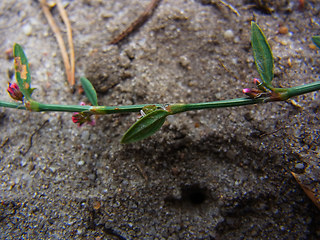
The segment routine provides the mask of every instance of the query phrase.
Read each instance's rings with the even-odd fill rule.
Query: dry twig
[[[71,65],[70,63],[68,55],[65,44],[64,42],[60,31],[59,28],[55,22],[54,19],[46,2],[46,0],[40,0],[40,3],[45,16],[51,28],[54,33],[58,43],[62,56],[65,68],[68,81],[70,86],[73,87],[75,83],[74,74],[74,53],[72,39],[72,33],[70,23],[68,19],[67,15],[60,1],[59,0],[57,4],[58,6],[59,12],[63,20],[67,27],[68,34],[68,38],[70,50]],[[62,7],[63,11],[61,9]]]
[[[122,40],[136,29],[145,22],[148,18],[153,12],[156,7],[161,0],[152,0],[141,15],[134,21],[129,25],[129,27],[122,32],[111,41],[110,40],[109,44],[116,44]]]
[[[232,11],[233,11],[239,18],[240,14],[235,7],[234,7],[230,4],[225,1],[221,0],[219,0],[220,3],[227,7]]]
[[[0,145],[0,148],[4,147],[9,140],[9,139],[7,136]]]
[[[57,0],[57,4],[59,12],[67,28],[68,43],[70,52],[70,56],[71,74],[70,78],[71,76],[70,82],[71,80],[71,85],[72,87],[75,83],[75,58],[73,42],[72,35],[72,30],[71,26],[67,13],[64,8],[61,2],[61,0]]]
[[[28,153],[32,146],[33,142],[32,143],[33,137],[33,136],[41,130],[45,125],[45,124],[49,122],[49,120],[45,120],[40,126],[39,128],[34,130],[29,137],[28,143],[28,147],[25,148],[25,150],[21,149],[20,148],[20,153],[24,156]]]
[[[137,167],[139,170],[141,174],[144,178],[147,182],[148,181],[148,177],[146,173],[142,167],[139,163],[137,163]]]

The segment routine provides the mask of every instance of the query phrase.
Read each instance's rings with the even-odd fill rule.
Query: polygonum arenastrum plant
[[[255,62],[261,81],[257,79],[253,80],[257,88],[246,88],[242,91],[248,97],[216,101],[212,102],[177,104],[147,104],[124,106],[99,106],[96,92],[91,83],[88,79],[81,77],[80,80],[86,95],[93,106],[83,105],[69,105],[47,104],[41,103],[32,98],[31,80],[28,61],[22,48],[19,44],[15,44],[13,49],[16,83],[9,84],[8,92],[13,99],[22,102],[12,102],[0,101],[0,106],[4,107],[29,110],[38,112],[43,111],[52,111],[73,112],[72,121],[80,126],[85,123],[93,124],[92,115],[121,113],[134,112],[141,112],[142,116],[127,131],[120,142],[125,143],[132,143],[147,138],[159,130],[165,121],[167,116],[187,111],[191,111],[203,109],[207,109],[239,106],[277,101],[283,101],[295,96],[319,90],[320,88],[320,81],[295,87],[287,88],[276,88],[272,85],[274,64],[271,49],[262,31],[256,23],[252,21],[251,26],[251,41]],[[316,36],[311,39],[320,49],[320,36]]]

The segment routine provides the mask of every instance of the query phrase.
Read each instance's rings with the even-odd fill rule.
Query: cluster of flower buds
[[[94,126],[96,121],[91,119],[92,114],[87,112],[75,112],[72,116],[72,121],[78,125],[80,127],[85,123],[90,124],[88,125]],[[83,102],[81,102],[80,105],[83,106],[86,104]]]
[[[19,88],[20,87],[16,84],[18,83],[9,83],[9,87],[8,85],[7,91],[11,97],[13,99],[19,101],[23,101],[23,95]]]
[[[243,93],[250,97],[251,98],[255,99],[260,97],[262,96],[269,95],[271,94],[270,90],[269,90],[263,86],[263,84],[258,80],[260,79],[254,78],[254,82],[257,87],[257,89],[255,88],[247,88],[243,89]]]

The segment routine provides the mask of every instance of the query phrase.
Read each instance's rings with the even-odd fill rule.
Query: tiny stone
[[[302,163],[297,163],[295,166],[296,169],[303,169],[304,168],[304,164]]]
[[[77,163],[79,166],[82,166],[86,163],[82,160],[81,160]]]
[[[239,43],[240,41],[240,37],[236,36],[234,39],[234,43]]]
[[[230,28],[228,31],[227,29],[224,33],[224,38],[228,39],[232,39],[234,37],[234,33]]]
[[[55,173],[57,171],[57,167],[53,166],[50,166],[49,169],[52,173]]]
[[[287,34],[288,32],[288,28],[285,26],[281,26],[279,29],[279,34]]]
[[[280,40],[280,44],[284,46],[288,45],[288,42],[286,40],[282,40],[281,42]]]
[[[101,205],[102,204],[98,201],[94,201],[96,202],[93,202],[93,206],[94,210],[96,210],[100,209]]]
[[[21,167],[25,167],[27,164],[27,159],[25,158],[23,158],[20,162]]]
[[[189,69],[190,69],[190,59],[189,61],[188,57],[184,56],[181,56],[179,60],[180,65],[184,68]]]
[[[30,36],[32,33],[32,26],[29,24],[27,24],[23,26],[23,31],[25,35]]]

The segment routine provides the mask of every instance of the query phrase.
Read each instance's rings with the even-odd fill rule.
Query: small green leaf
[[[81,83],[86,95],[93,106],[98,106],[98,104],[97,95],[95,90],[93,86],[90,81],[86,78],[85,77],[81,77],[80,79]]]
[[[313,35],[312,40],[317,47],[320,48],[320,36],[314,36]]]
[[[14,60],[15,74],[16,79],[20,90],[26,99],[29,100],[31,99],[31,95],[34,89],[31,88],[31,79],[28,60],[22,48],[19,44],[14,44],[13,51]]]
[[[270,46],[269,45],[265,36],[262,31],[259,27],[255,22],[251,22],[251,42],[256,66],[264,85],[268,88],[272,88],[271,83],[273,79],[273,74],[274,62],[273,57]]]
[[[162,109],[158,109],[156,110],[151,112],[141,118],[129,128],[122,138],[121,143],[131,143],[139,141],[144,139],[152,135],[159,130],[165,121],[166,117],[171,114],[167,111]]]

